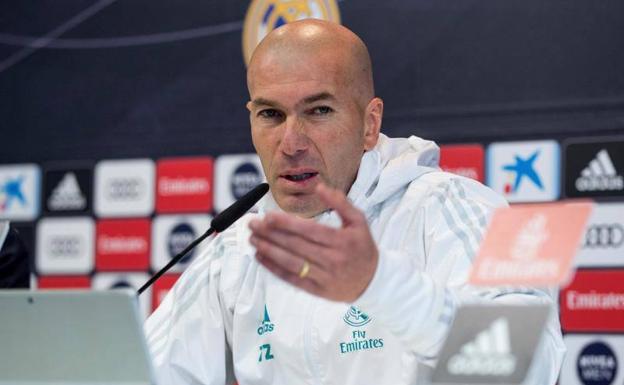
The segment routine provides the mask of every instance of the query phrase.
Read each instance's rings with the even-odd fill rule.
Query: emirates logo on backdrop
[[[213,210],[213,159],[208,157],[198,157],[196,158],[187,158],[167,159],[159,161],[157,165],[157,185],[156,208],[159,213],[188,212],[208,212]]]

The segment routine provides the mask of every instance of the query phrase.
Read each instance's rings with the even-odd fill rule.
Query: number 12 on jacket
[[[264,344],[259,347],[260,351],[260,354],[258,362],[262,362],[263,360],[263,353],[264,355],[264,360],[270,360],[274,358],[274,356],[271,352],[271,348],[270,344]]]

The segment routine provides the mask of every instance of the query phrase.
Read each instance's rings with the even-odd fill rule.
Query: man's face
[[[306,217],[317,215],[327,209],[314,193],[315,186],[320,182],[347,193],[355,179],[363,152],[373,147],[378,137],[367,134],[366,119],[368,108],[364,103],[357,101],[352,88],[345,80],[344,74],[335,63],[328,63],[317,57],[309,57],[290,65],[276,60],[270,61],[251,72],[248,80],[251,100],[247,105],[250,112],[252,139],[260,158],[273,195],[280,207],[287,212]]]

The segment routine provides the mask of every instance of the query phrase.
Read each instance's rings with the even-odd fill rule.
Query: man
[[[30,270],[29,253],[17,230],[9,226],[9,223],[0,221],[0,289],[13,288],[29,288],[30,284]]]
[[[286,25],[270,33],[257,47],[248,67],[249,109],[253,141],[272,191],[261,203],[261,214],[244,216],[234,227],[216,237],[207,251],[193,262],[145,326],[159,381],[164,384],[224,384],[236,378],[240,384],[415,384],[418,363],[432,364],[460,303],[468,301],[528,303],[551,302],[551,297],[538,290],[478,290],[466,285],[467,274],[485,228],[487,217],[497,207],[506,205],[503,199],[479,183],[438,171],[438,150],[434,143],[417,138],[391,139],[380,133],[384,102],[374,96],[370,58],[363,42],[347,28],[327,22],[307,20]],[[530,384],[554,384],[564,354],[558,320],[552,317]]]

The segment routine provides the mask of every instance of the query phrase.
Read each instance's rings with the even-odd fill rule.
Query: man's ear
[[[364,116],[364,149],[367,151],[375,147],[379,136],[383,115],[383,101],[381,98],[375,97],[367,105]]]

